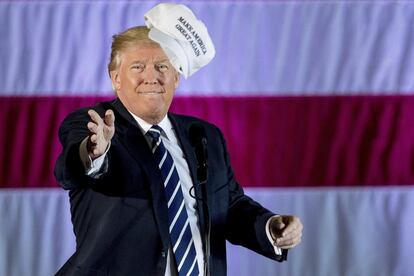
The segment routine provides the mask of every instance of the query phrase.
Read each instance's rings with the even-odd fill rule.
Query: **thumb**
[[[112,110],[108,109],[110,110],[107,110],[105,114],[104,121],[107,126],[112,127],[114,125],[115,117],[115,116]]]
[[[271,223],[272,228],[274,228],[276,230],[280,230],[284,228],[286,226],[284,222],[283,221],[282,217],[276,217],[272,219],[272,225]]]
[[[283,221],[282,217],[273,217],[270,224],[270,230],[272,237],[276,239],[277,238],[282,236],[283,229],[287,226],[285,224]]]

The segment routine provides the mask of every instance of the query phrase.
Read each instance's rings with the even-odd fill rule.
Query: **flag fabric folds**
[[[210,64],[188,79],[182,79],[173,103],[172,111],[200,117],[218,125],[224,133],[237,179],[249,194],[275,213],[299,215],[305,227],[302,244],[290,251],[288,262],[279,264],[234,245],[228,246],[228,275],[410,275],[414,269],[414,236],[414,127],[414,3],[407,1],[260,1],[254,0],[232,1],[203,1],[184,1],[207,26],[216,49],[216,57]],[[105,1],[10,1],[0,0],[0,165],[0,275],[52,275],[74,251],[75,244],[70,218],[67,192],[60,189],[53,176],[54,163],[61,149],[57,136],[58,127],[65,116],[79,107],[114,98],[107,70],[112,35],[135,25],[144,25],[143,14],[159,2]]]

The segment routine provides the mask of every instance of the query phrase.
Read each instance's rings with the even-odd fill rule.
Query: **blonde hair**
[[[114,71],[120,66],[121,62],[121,52],[127,48],[131,46],[136,44],[141,43],[145,44],[149,46],[153,45],[155,46],[159,44],[149,39],[148,35],[149,29],[145,26],[135,26],[124,31],[118,34],[113,35],[112,40],[111,52],[110,59],[108,66],[108,72]]]

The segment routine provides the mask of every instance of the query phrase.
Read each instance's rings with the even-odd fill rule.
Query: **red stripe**
[[[414,96],[350,96],[328,97],[179,97],[174,100],[172,111],[200,117],[218,125],[224,131],[237,179],[243,184],[249,186],[355,186],[378,185],[405,185],[414,183],[414,129],[412,125],[414,114]],[[90,97],[0,97],[0,114],[2,121],[0,128],[0,187],[53,187],[57,185],[53,177],[53,169],[54,163],[61,149],[57,137],[58,126],[65,116],[78,107],[92,105],[96,102],[108,98]]]

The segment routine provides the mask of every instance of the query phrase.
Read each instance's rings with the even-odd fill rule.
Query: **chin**
[[[163,119],[167,112],[162,111],[158,109],[150,109],[152,110],[147,110],[146,112],[141,115],[143,115],[143,119],[147,121],[152,124],[157,124]]]

